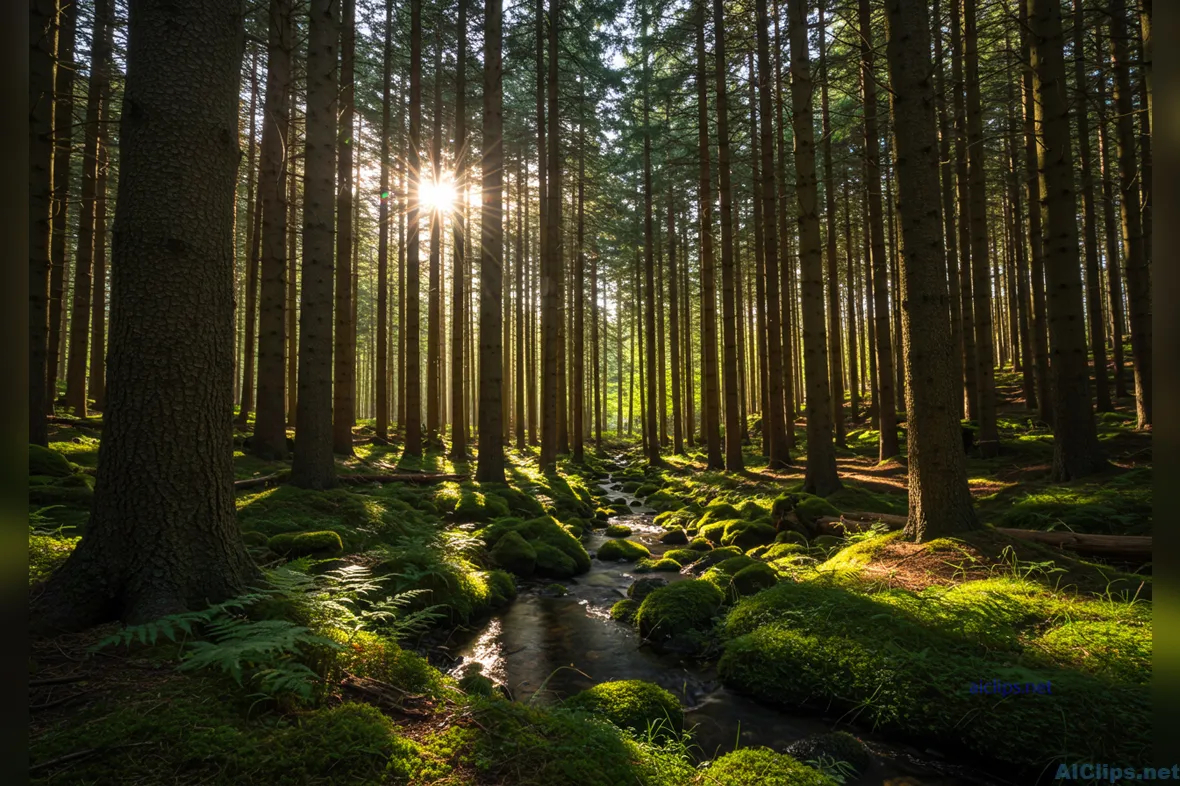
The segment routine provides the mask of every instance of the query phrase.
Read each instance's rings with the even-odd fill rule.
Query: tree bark
[[[828,0],[819,0],[819,45],[821,96],[821,116],[823,140],[823,161],[825,184],[826,261],[829,371],[832,400],[832,413],[836,445],[845,446],[843,366],[841,339],[842,335],[840,313],[836,228],[836,212],[835,183],[832,167],[832,127],[829,108],[826,27],[824,23],[824,6]]]
[[[481,482],[504,482],[504,432],[502,422],[502,264],[503,256],[502,191],[503,148],[502,144],[503,104],[502,83],[502,0],[485,0],[484,39],[484,95],[481,221],[481,267],[479,387],[480,395],[478,411],[479,449],[476,479]]]
[[[884,461],[899,454],[894,387],[893,355],[886,274],[887,263],[882,208],[877,102],[870,8],[868,0],[859,0],[859,25],[861,40],[861,78],[864,101],[865,151],[865,176],[868,195],[868,218],[870,226],[874,344],[876,349],[876,377],[874,402],[879,426],[879,460]]]
[[[467,250],[465,246],[465,231],[464,212],[457,203],[451,215],[453,231],[454,259],[452,312],[451,379],[452,440],[450,455],[453,461],[465,459],[467,454],[468,428],[464,410],[464,389],[465,381],[463,371],[465,332],[464,327],[464,312],[466,300],[465,281],[467,274]],[[466,76],[467,58],[467,0],[459,0],[458,19],[458,51],[456,64],[455,149],[455,187],[465,206],[467,189]],[[518,281],[520,266],[519,242],[518,238]]]
[[[1114,403],[1127,395],[1123,342],[1125,318],[1124,314],[1121,266],[1120,229],[1116,214],[1112,179],[1111,149],[1112,145],[1107,122],[1106,77],[1103,73],[1097,83],[1099,161],[1102,180],[1103,203],[1104,259],[1107,278],[1107,289],[1106,293],[1113,363]],[[1100,54],[1103,48],[1100,41],[1097,49]]]
[[[901,304],[906,392],[909,511],[905,536],[917,542],[977,528],[968,482],[957,408],[957,381],[951,374],[954,349],[951,339],[940,208],[939,159],[932,67],[927,53],[930,48],[929,22],[924,0],[890,0],[887,4],[888,59],[901,236],[900,288],[896,295]]]
[[[804,346],[804,371],[806,385],[807,457],[803,491],[825,497],[840,489],[841,485],[837,472],[833,440],[824,312],[823,270],[818,212],[812,96],[813,92],[807,43],[806,4],[803,0],[788,0],[788,32],[791,54],[791,82],[800,237],[802,311]]]
[[[252,452],[263,459],[279,460],[287,458],[284,403],[285,327],[287,213],[287,173],[285,151],[292,141],[287,134],[290,122],[291,58],[294,41],[292,18],[294,11],[294,0],[269,0],[267,78],[262,136],[259,187],[263,209],[261,248],[261,303],[259,328],[258,397]]]
[[[644,311],[644,331],[649,338],[655,338],[656,324],[655,313],[656,309],[653,216],[653,198],[651,152],[652,146],[650,122],[650,56],[649,21],[646,9],[642,12],[641,32],[643,52],[642,78],[643,82],[643,177],[644,294],[646,299]],[[644,358],[646,376],[644,432],[649,466],[663,464],[660,451],[660,439],[657,415],[656,354],[650,346]],[[578,379],[575,371],[575,387]]]
[[[382,119],[380,145],[380,199],[378,211],[378,244],[376,353],[377,377],[375,426],[376,436],[383,440],[388,439],[390,410],[389,401],[390,386],[389,345],[389,267],[391,183],[390,162],[392,57],[393,20],[392,16],[393,0],[385,0],[385,16],[381,90],[382,100]],[[461,10],[465,9],[465,0],[460,0]]]
[[[1125,265],[1136,400],[1137,427],[1143,429],[1152,424],[1152,338],[1150,282],[1145,255],[1142,216],[1140,202],[1139,164],[1136,153],[1126,22],[1125,0],[1110,0],[1110,39],[1111,57],[1114,73],[1114,100],[1116,112],[1116,147],[1118,164],[1123,250]]]
[[[48,309],[53,210],[52,201],[54,158],[53,142],[56,65],[54,57],[58,33],[55,20],[59,4],[53,0],[36,0],[30,4],[29,112],[30,116],[29,155],[29,443],[48,445],[47,411],[51,405],[47,398],[49,371],[47,360],[49,320]]]
[[[422,454],[420,323],[420,183],[422,20],[421,0],[411,0],[411,36],[409,118],[409,135],[407,155],[408,199],[407,218],[403,329],[404,333],[405,400],[405,455],[419,458]]]
[[[785,135],[782,66],[783,55],[787,42],[781,38],[779,3],[774,0],[775,107],[776,115],[776,181],[778,202],[781,207],[778,211],[778,236],[781,248],[780,281],[780,318],[782,361],[782,385],[784,405],[784,434],[788,451],[795,446],[795,395],[796,377],[793,371],[794,343],[792,313],[794,300],[791,295],[792,269],[794,265],[794,259],[791,253],[787,219],[788,210],[786,165],[787,153]]]
[[[63,351],[62,340],[65,323],[64,294],[66,262],[66,243],[70,180],[70,163],[73,127],[73,92],[77,5],[74,1],[59,4],[57,16],[57,40],[54,58],[55,70],[53,121],[53,137],[52,232],[50,250],[50,268],[47,359],[46,364],[46,414],[53,415],[59,362]]]
[[[354,303],[352,250],[354,229],[353,208],[354,112],[354,70],[356,37],[355,0],[338,0],[341,16],[339,33],[340,61],[337,117],[339,121],[336,144],[336,213],[335,316],[332,400],[332,450],[336,455],[353,456],[352,427],[355,418],[356,348],[356,327],[353,318]]]
[[[337,50],[339,42],[338,5],[332,0],[312,0],[307,67],[308,85],[303,218],[303,253],[300,294],[300,327],[296,445],[292,468],[292,484],[305,488],[322,489],[335,485],[335,466],[333,458],[333,377],[332,352],[334,243],[337,92]]]
[[[955,146],[955,176],[958,213],[957,218],[959,259],[955,262],[959,283],[963,354],[965,412],[968,419],[977,421],[979,407],[976,348],[975,311],[972,295],[971,256],[972,252],[970,215],[971,211],[967,146],[967,111],[965,93],[963,28],[960,0],[950,0],[950,24],[952,59],[952,80]],[[1035,171],[1030,176],[1035,179]]]
[[[233,325],[232,300],[234,184],[239,154],[237,139],[237,90],[242,48],[242,8],[238,0],[199,0],[179,6],[149,1],[133,5],[129,25],[124,111],[120,131],[121,173],[114,230],[110,384],[92,515],[81,543],[33,602],[29,620],[36,631],[79,630],[117,617],[134,624],[235,596],[257,575],[238,534],[234,508],[231,413]],[[176,193],[184,193],[188,209],[173,210]],[[160,423],[168,423],[168,438],[160,439]]]
[[[559,447],[560,400],[558,386],[560,308],[558,287],[561,278],[560,263],[560,227],[561,195],[559,145],[558,90],[558,35],[560,20],[560,0],[550,0],[548,34],[548,67],[545,82],[548,115],[545,148],[547,172],[543,197],[545,203],[541,293],[543,304],[542,332],[543,336],[541,439],[540,465],[544,468],[554,467]],[[538,25],[542,18],[538,5]]]
[[[681,358],[681,351],[679,277],[680,275],[676,260],[676,235],[672,191],[669,187],[667,216],[668,232],[669,331],[671,358],[671,388],[673,415],[673,452],[678,455],[684,454],[684,440],[682,394],[681,384],[683,369]],[[688,429],[691,434],[691,424]]]

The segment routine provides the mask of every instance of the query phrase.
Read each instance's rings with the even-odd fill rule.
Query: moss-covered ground
[[[865,730],[926,742],[993,766],[1016,765],[1032,775],[1060,760],[1144,762],[1150,737],[1146,699],[1152,647],[1150,566],[1102,564],[1003,536],[992,528],[918,545],[879,530],[843,539],[814,537],[782,524],[784,510],[803,523],[841,511],[906,512],[905,459],[878,464],[875,432],[851,427],[837,459],[845,487],[825,500],[802,494],[802,464],[771,472],[752,445],[744,473],[706,471],[699,450],[646,469],[632,442],[616,441],[579,468],[562,459],[555,474],[538,470],[534,452],[509,451],[508,483],[364,484],[315,493],[281,485],[238,492],[238,520],[250,554],[270,569],[296,558],[304,571],[355,566],[401,600],[395,618],[421,613],[416,626],[381,625],[360,633],[337,620],[270,607],[263,617],[310,630],[344,647],[310,643],[282,663],[310,668],[315,689],[305,697],[215,669],[177,671],[210,634],[199,624],[184,644],[91,648],[108,630],[34,643],[31,657],[30,775],[37,783],[148,782],[164,771],[177,783],[640,784],[751,783],[829,783],[827,777],[778,752],[749,748],[699,769],[688,737],[614,724],[591,701],[547,708],[510,701],[478,674],[457,683],[430,664],[432,631],[478,622],[511,601],[522,581],[543,585],[576,577],[591,565],[584,537],[630,507],[596,485],[608,472],[660,513],[655,522],[674,534],[666,551],[636,565],[637,571],[682,569],[694,578],[617,605],[611,614],[659,646],[676,630],[698,657],[717,657],[724,684],[797,712],[825,712]],[[1068,484],[1048,483],[1052,436],[1026,418],[1003,417],[999,458],[968,457],[971,486],[983,523],[1006,527],[1126,534],[1151,533],[1151,442],[1119,413],[1098,418],[1113,466],[1104,474]],[[30,586],[42,580],[66,559],[85,529],[97,463],[99,430],[53,425],[49,453],[30,454]],[[367,441],[338,463],[339,474],[421,471],[470,475],[475,463],[449,461],[440,450],[407,460],[398,446]],[[1051,683],[1051,694],[999,696],[970,692],[972,682]],[[240,481],[283,471],[290,463],[261,461],[236,448],[235,475]],[[645,557],[622,538],[607,541],[626,558]]]

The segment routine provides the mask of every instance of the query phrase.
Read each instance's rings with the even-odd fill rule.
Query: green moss
[[[805,523],[809,523],[822,516],[839,516],[841,511],[830,502],[821,497],[801,493],[799,501],[794,508],[797,517]]]
[[[818,771],[806,766],[790,756],[763,747],[738,749],[719,758],[700,775],[696,783],[712,786],[761,786],[765,784],[781,784],[785,786],[835,786],[838,782]]]
[[[636,680],[624,680],[603,683],[574,695],[565,701],[565,707],[599,714],[621,728],[644,734],[651,728],[658,729],[657,738],[669,738],[683,727],[683,713],[680,703],[674,695],[654,684]]]
[[[727,523],[721,542],[724,546],[734,545],[743,550],[773,542],[776,535],[774,527],[768,523],[761,521],[736,520]]]
[[[785,748],[785,753],[802,762],[839,763],[846,765],[856,774],[862,774],[871,766],[872,758],[864,744],[848,732],[839,731],[835,732],[814,734],[792,743]]]
[[[785,530],[778,532],[775,538],[775,543],[782,544],[787,544],[791,543],[806,546],[808,541],[802,534],[793,530]]]
[[[497,541],[490,553],[495,564],[510,572],[523,577],[531,576],[535,568],[537,554],[535,549],[517,531],[511,531]]]
[[[471,671],[464,674],[459,680],[459,687],[468,694],[489,697],[495,693],[495,683],[488,677],[477,671]]]
[[[579,573],[578,566],[574,558],[562,550],[547,543],[542,542],[535,545],[536,559],[536,574],[554,578],[569,578]]]
[[[711,627],[713,618],[720,609],[723,599],[720,591],[707,581],[699,580],[678,581],[656,591],[644,599],[636,616],[641,635],[652,640],[664,640],[675,634],[688,631],[706,631]]]
[[[756,519],[765,518],[768,514],[768,509],[754,500],[745,500],[738,509],[738,512],[742,518],[751,521]]]
[[[595,522],[592,524],[596,528],[600,528],[599,521],[603,526],[613,513],[609,508],[603,507],[597,507],[594,513]]]
[[[543,516],[525,521],[513,518],[497,519],[483,531],[485,542],[494,550],[497,543],[509,532],[515,532],[533,547],[535,554],[534,570],[537,574],[553,578],[563,579],[588,571],[590,566],[589,556],[579,540],[573,536],[552,516]]]
[[[728,503],[714,501],[707,506],[703,515],[697,520],[696,525],[699,530],[712,522],[740,518],[740,514],[734,506]]]
[[[606,562],[617,561],[633,561],[650,556],[650,550],[645,546],[634,541],[626,540],[613,540],[605,542],[600,548],[597,555],[599,560]]]
[[[725,620],[726,646],[718,671],[726,685],[784,704],[820,707],[827,711],[857,711],[864,722],[884,730],[964,749],[999,761],[1035,769],[1066,758],[1144,763],[1151,737],[1149,703],[1150,609],[1141,603],[1129,604],[1052,593],[1032,582],[1003,578],[972,581],[949,588],[935,586],[921,593],[885,589],[820,572],[799,582],[782,582],[737,604]],[[981,676],[1012,682],[1051,682],[1052,697],[972,695],[968,687]],[[1079,643],[1099,656],[1078,655]]]
[[[761,553],[760,558],[768,563],[778,559],[792,555],[799,554],[805,554],[806,550],[804,546],[794,543],[775,543],[768,547]]]
[[[309,532],[285,533],[270,537],[267,542],[267,548],[278,554],[291,557],[314,555],[320,556],[327,555],[338,555],[344,553],[344,547],[339,534],[330,530]]]
[[[676,562],[682,566],[690,564],[698,560],[701,556],[701,552],[686,548],[670,549],[663,554],[662,558],[671,560]]]
[[[631,528],[627,526],[619,524],[615,524],[607,527],[604,534],[609,537],[624,538],[632,534]]]
[[[698,537],[691,540],[688,545],[689,548],[700,552],[706,552],[711,551],[713,547],[708,540],[702,537]]]
[[[659,539],[662,544],[675,546],[686,545],[689,541],[687,534],[683,529],[670,529],[662,534]]]
[[[647,497],[656,493],[661,489],[657,485],[649,483],[638,486],[634,492],[637,497]]]
[[[764,563],[756,563],[743,568],[733,575],[733,586],[739,595],[750,595],[775,585],[778,581],[778,577],[773,568]]]
[[[624,622],[631,622],[634,618],[640,604],[633,599],[627,598],[617,602],[610,608],[610,615],[612,619]]]
[[[29,534],[29,582],[30,586],[45,579],[68,558],[81,539],[77,537],[61,538],[54,536]]]
[[[507,604],[516,597],[517,591],[515,580],[509,573],[501,570],[493,570],[487,573],[487,580],[493,605],[498,607]]]
[[[681,567],[680,563],[668,558],[653,559],[640,560],[637,567],[645,571],[666,572],[678,572]]]
[[[739,557],[745,557],[743,551],[739,548],[735,546],[726,546],[711,550],[705,554],[697,564],[699,568],[703,569],[711,567],[730,558]]]
[[[746,523],[740,519],[735,518],[717,521],[712,521],[699,527],[698,532],[699,536],[704,538],[712,543],[717,544],[721,544],[726,531],[733,525],[742,525]]]
[[[29,443],[28,450],[29,474],[52,477],[66,477],[73,474],[73,468],[67,458],[55,450],[43,446]]]
[[[261,547],[267,547],[269,539],[264,533],[253,531],[246,531],[241,533],[241,537],[244,544],[248,546]]]
[[[40,484],[29,484],[28,499],[30,505],[39,506],[54,506],[59,505],[83,508],[88,508],[93,499],[94,493],[87,485],[78,486],[57,482],[51,482]]]

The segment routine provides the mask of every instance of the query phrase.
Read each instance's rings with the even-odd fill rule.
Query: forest
[[[472,786],[1014,786],[1180,779],[1152,723],[1152,0],[530,0],[29,0],[28,779],[34,784],[372,784]]]

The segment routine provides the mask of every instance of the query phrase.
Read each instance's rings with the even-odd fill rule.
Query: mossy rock
[[[744,523],[738,518],[710,522],[698,528],[698,535],[715,544],[720,544],[728,527],[732,524],[736,523],[740,524]]]
[[[753,500],[746,500],[738,509],[739,516],[748,521],[766,517],[768,513],[767,509]]]
[[[683,566],[691,564],[701,558],[702,553],[692,549],[684,548],[679,549],[670,549],[662,555],[662,558],[672,560]]]
[[[516,532],[533,547],[536,553],[534,570],[537,574],[555,578],[567,578],[588,571],[590,566],[590,558],[580,541],[572,535],[552,516],[542,516],[522,522],[512,518],[498,519],[483,531],[484,539],[492,549],[509,532]]]
[[[735,546],[726,546],[714,549],[704,554],[696,567],[702,570],[713,566],[733,557],[740,557],[745,558],[744,552],[739,548]]]
[[[776,535],[774,527],[767,522],[738,520],[728,523],[721,539],[722,545],[726,546],[735,545],[744,551],[755,546],[772,543]]]
[[[658,641],[665,640],[677,633],[690,630],[707,631],[712,627],[714,617],[721,609],[723,597],[720,591],[710,583],[702,580],[687,580],[677,582],[657,590],[645,598],[637,612],[636,619],[641,634],[646,638]]]
[[[36,475],[52,477],[66,477],[73,474],[73,467],[67,458],[57,451],[43,446],[30,443],[28,452],[29,464],[29,475]]]
[[[607,527],[604,534],[609,537],[616,538],[624,538],[632,534],[632,529],[625,525],[615,524]]]
[[[336,531],[327,530],[323,531],[287,533],[276,535],[268,539],[267,548],[275,553],[289,557],[338,555],[343,553],[344,549],[340,536]]]
[[[590,524],[596,529],[606,525],[606,523],[613,513],[612,510],[606,507],[597,507],[594,513],[594,519]]]
[[[806,548],[800,544],[794,543],[775,543],[766,548],[759,557],[765,561],[769,562],[793,555],[801,555],[806,554]]]
[[[811,546],[815,548],[819,548],[826,551],[843,547],[844,543],[843,539],[835,536],[827,535],[819,535],[811,541]]]
[[[704,513],[696,523],[698,530],[712,522],[740,518],[740,514],[734,506],[728,503],[714,501],[707,506]]]
[[[696,537],[689,542],[688,547],[690,549],[701,552],[710,552],[714,547],[709,543],[707,539],[700,537]]]
[[[89,486],[72,486],[61,483],[45,483],[47,484],[34,485],[30,484],[28,494],[29,505],[40,506],[59,505],[81,507],[88,507],[93,500],[94,492]]]
[[[507,571],[522,577],[527,577],[532,575],[536,567],[537,553],[535,548],[529,543],[517,531],[510,531],[498,540],[491,551],[491,557],[495,564]]]
[[[645,546],[632,540],[611,540],[603,544],[600,548],[597,555],[598,559],[605,562],[621,561],[635,561],[650,556],[650,550]]]
[[[627,592],[627,597],[641,603],[649,594],[668,585],[667,579],[651,577],[638,579],[629,586]]]
[[[807,543],[806,537],[800,533],[793,530],[782,530],[776,536],[774,542],[778,544],[797,544],[805,547]]]
[[[794,512],[801,522],[809,524],[822,516],[839,516],[841,511],[825,499],[821,497],[804,494],[794,508]]]
[[[660,543],[667,545],[684,545],[689,542],[689,538],[683,529],[678,528],[667,531],[660,536]]]
[[[871,755],[863,743],[851,734],[843,731],[815,734],[796,741],[785,747],[784,752],[800,761],[817,761],[826,760],[836,762],[843,762],[851,766],[854,772],[858,776],[864,773],[872,763]]]
[[[246,531],[241,533],[241,537],[244,544],[248,546],[261,547],[266,547],[268,543],[269,539],[264,533],[253,531]]]
[[[473,673],[463,675],[458,682],[460,688],[467,694],[480,696],[489,697],[495,694],[495,683],[485,675],[477,673]]]
[[[779,580],[775,570],[765,563],[757,562],[740,570],[733,575],[732,585],[739,595],[744,596],[753,594],[775,585]]]
[[[683,726],[684,715],[681,705],[674,695],[654,684],[637,680],[624,680],[602,683],[568,698],[563,704],[568,708],[581,710],[601,715],[617,726],[639,734],[646,734],[649,728],[655,730],[657,738],[665,739],[675,736]]]
[[[700,775],[694,783],[711,786],[761,786],[765,784],[780,784],[784,786],[837,786],[837,782],[823,773],[805,765],[792,757],[763,747],[738,749],[719,758]]]
[[[544,594],[551,597],[563,597],[568,595],[568,590],[564,585],[557,583],[553,583],[546,586],[543,591]]]
[[[612,606],[610,612],[611,618],[619,621],[628,623],[632,622],[638,609],[640,604],[632,599],[628,598],[619,601]]]
[[[481,522],[493,518],[507,516],[510,512],[508,504],[503,498],[493,494],[486,494],[476,491],[463,491],[458,503],[453,510],[456,520],[466,522]]]
[[[569,578],[579,573],[575,560],[565,552],[547,543],[539,543],[534,547],[536,552],[535,571],[537,575],[555,578]]]
[[[770,546],[768,545],[759,545],[746,550],[745,555],[754,559],[761,559],[765,553],[769,550]]]
[[[641,507],[643,504],[640,500],[636,499],[630,502],[630,507]]]
[[[639,486],[634,493],[640,497],[648,497],[655,494],[660,491],[660,487],[656,484],[649,483]]]
[[[502,570],[492,570],[486,574],[493,605],[497,607],[505,605],[515,598],[517,593],[516,583],[511,574]]]
[[[628,480],[622,484],[622,491],[626,493],[633,494],[644,484],[636,480]]]
[[[677,529],[681,527],[681,523],[684,519],[684,515],[679,511],[668,510],[660,513],[654,517],[653,522],[655,525],[666,529]]]
[[[648,559],[640,560],[637,564],[637,572],[679,572],[682,566],[677,562],[671,559],[662,558],[656,559]]]

